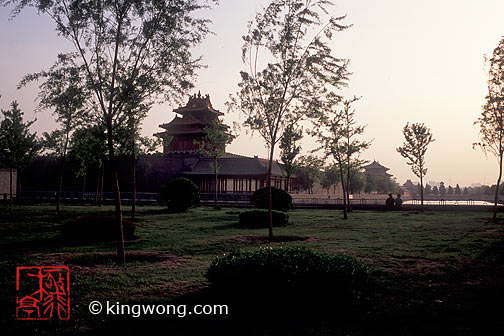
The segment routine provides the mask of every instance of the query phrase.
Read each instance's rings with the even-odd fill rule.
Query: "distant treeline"
[[[56,190],[58,183],[58,171],[60,162],[59,158],[52,156],[38,156],[32,160],[28,166],[22,171],[19,182],[21,191],[52,191]],[[172,171],[172,162],[161,154],[152,154],[140,157],[136,166],[136,176],[137,190],[140,192],[156,192],[165,184],[176,176]],[[100,189],[100,178],[102,174],[101,168],[97,167],[88,170],[85,176],[81,176],[77,177],[72,164],[65,166],[63,184],[63,191],[79,191],[94,192]],[[117,158],[118,173],[121,192],[132,192],[132,166],[130,157],[123,156]],[[110,164],[105,162],[103,174],[103,192],[109,192],[113,191],[113,182],[111,178]]]

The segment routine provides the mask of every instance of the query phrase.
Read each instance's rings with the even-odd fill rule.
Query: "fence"
[[[298,208],[338,208],[343,206],[343,198],[301,197],[295,196],[293,200],[293,207]],[[433,206],[439,207],[454,206],[483,206],[488,207],[494,204],[486,200],[470,199],[460,200],[430,199],[424,201],[424,206],[430,207]],[[246,207],[251,206],[250,201],[253,194],[247,193],[220,193],[218,196],[218,201],[221,206],[231,206]],[[55,202],[57,195],[56,191],[22,191],[19,201],[26,203],[34,203]],[[66,203],[94,203],[98,201],[98,196],[96,192],[90,192],[64,191],[62,194],[62,201]],[[357,208],[379,208],[384,207],[386,201],[382,198],[377,199],[369,198],[352,198],[350,201],[351,206]],[[136,192],[136,204],[157,204],[157,193]],[[214,193],[201,193],[201,205],[209,205],[213,204],[215,195]],[[420,199],[405,199],[403,205],[408,208],[415,207],[422,205]],[[114,201],[114,194],[111,192],[104,192],[102,196],[102,203],[109,204]],[[121,192],[121,199],[125,205],[132,202],[132,192]],[[499,206],[504,205],[504,200],[499,200]]]

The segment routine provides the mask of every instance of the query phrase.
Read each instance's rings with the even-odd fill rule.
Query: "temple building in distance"
[[[365,171],[365,174],[372,176],[385,176],[392,177],[392,175],[386,172],[390,169],[382,165],[378,162],[374,160],[373,162],[367,165],[362,167]]]
[[[211,167],[212,159],[206,157],[198,152],[199,144],[194,140],[200,140],[204,135],[204,128],[224,114],[212,107],[209,95],[203,96],[199,93],[190,96],[186,106],[173,109],[176,114],[174,120],[158,126],[165,130],[154,135],[163,138],[163,156],[166,173],[175,176],[189,177],[199,188],[202,193],[215,192],[215,176]],[[262,159],[257,156],[250,157],[238,155],[226,152],[218,161],[219,168],[217,189],[219,193],[251,193],[260,188],[266,186],[267,180],[268,159]],[[290,191],[293,189],[293,181],[287,179],[283,166],[274,160],[272,170],[272,186]],[[224,125],[223,129],[229,128]]]

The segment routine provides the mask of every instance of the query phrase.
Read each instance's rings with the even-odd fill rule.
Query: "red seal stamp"
[[[68,267],[64,266],[45,266],[43,267],[17,267],[16,272],[16,290],[17,294],[16,301],[17,306],[16,311],[16,317],[20,320],[49,320],[53,318],[59,318],[61,320],[68,320],[70,316],[70,275]]]

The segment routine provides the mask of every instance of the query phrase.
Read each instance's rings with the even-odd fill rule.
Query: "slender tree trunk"
[[[343,194],[343,205],[344,215],[343,219],[347,219],[348,218],[347,209],[346,198],[345,191],[345,187],[343,169],[342,165],[340,162],[339,166],[341,182]]]
[[[274,241],[273,230],[273,225],[272,204],[272,193],[271,182],[272,168],[274,151],[274,147],[275,146],[271,145],[269,161],[268,168],[267,177],[268,199],[268,209],[269,231],[269,241],[272,242]]]
[[[115,213],[117,229],[117,261],[120,265],[125,263],[125,256],[124,239],[122,221],[122,208],[120,194],[118,175],[114,152],[112,130],[112,121],[110,116],[108,116],[107,121],[107,142],[109,158],[113,183],[114,192],[115,200]]]
[[[424,200],[423,189],[423,176],[424,175],[420,174],[420,187],[421,203],[421,207],[423,211]]]
[[[57,197],[56,207],[56,211],[59,212],[61,207],[61,199],[64,171],[65,164],[70,132],[69,127],[66,127],[65,144],[64,142],[63,152],[60,159],[60,166],[59,179]]]
[[[100,188],[98,203],[98,207],[101,207],[103,200],[104,181],[105,173],[105,160],[102,159],[101,168]]]
[[[134,151],[131,158],[132,179],[132,197],[131,216],[131,220],[133,221],[135,220],[136,204],[136,161]]]
[[[217,209],[218,207],[218,173],[217,158],[214,158],[214,165],[215,183],[215,193],[214,208]]]
[[[86,176],[88,175],[84,174],[83,177],[82,193],[81,196],[81,204],[84,205],[85,203],[85,196],[86,180]]]
[[[21,170],[17,170],[16,173],[16,182],[14,186],[15,192],[16,200],[21,198],[22,188],[22,172]]]
[[[345,186],[346,191],[347,203],[347,212],[351,212],[352,211],[349,194],[350,176],[350,166],[348,165],[347,175],[346,180],[347,178],[346,184],[346,188]]]
[[[98,199],[100,184],[100,179],[101,169],[99,166],[97,170],[96,180],[96,184],[95,201],[95,205],[98,206]]]
[[[10,200],[9,203],[11,208],[13,205],[13,172],[12,161],[9,169],[10,181]]]
[[[500,182],[502,177],[503,159],[504,154],[501,148],[499,159],[499,173],[497,182],[496,187],[494,205],[493,218],[491,219],[495,222],[497,221],[498,203],[498,199]]]
[[[65,156],[61,156],[61,158],[59,170],[59,177],[57,193],[56,207],[56,211],[59,212],[61,207],[61,199],[63,180],[64,171],[65,161]]]

